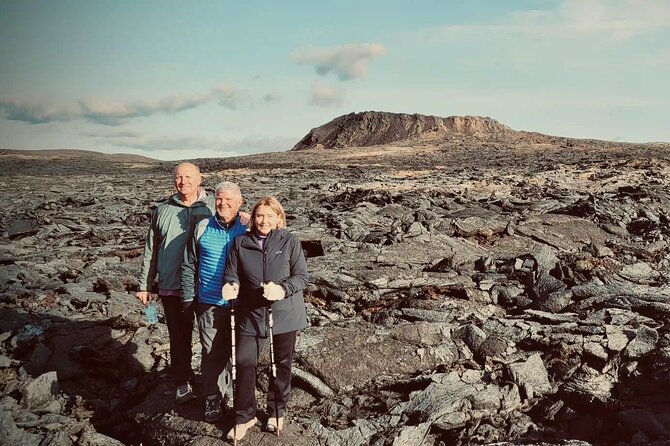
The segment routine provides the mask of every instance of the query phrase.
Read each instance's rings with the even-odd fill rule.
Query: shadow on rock
[[[4,436],[2,444],[59,444],[60,430],[76,441],[71,444],[87,444],[81,440],[97,435],[106,444],[117,444],[113,438],[127,444],[138,444],[145,439],[139,422],[166,412],[174,413],[188,422],[199,422],[203,419],[201,398],[178,407],[174,400],[174,385],[165,371],[168,347],[166,327],[161,323],[147,327],[139,311],[132,312],[102,320],[86,320],[74,315],[71,319],[47,313],[35,314],[15,309],[0,310],[0,326],[3,353],[0,357],[1,377],[4,389],[1,403]]]

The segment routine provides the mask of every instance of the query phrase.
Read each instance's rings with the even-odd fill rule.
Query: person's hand
[[[239,291],[239,284],[231,282],[230,282],[226,284],[225,284],[222,289],[222,297],[227,301],[233,300],[237,298]]]
[[[249,224],[251,220],[251,216],[249,213],[245,212],[241,212],[239,213],[240,217],[240,223],[243,225],[247,225]]]
[[[147,291],[139,291],[135,293],[135,295],[145,307],[146,306],[147,306],[149,302],[157,298],[157,294]]]
[[[194,301],[193,300],[190,300],[186,301],[181,301],[181,310],[182,312],[186,312],[191,311]]]
[[[280,285],[273,282],[269,282],[262,285],[263,287],[263,297],[271,301],[275,301],[280,300],[285,298],[285,292],[284,288]]]

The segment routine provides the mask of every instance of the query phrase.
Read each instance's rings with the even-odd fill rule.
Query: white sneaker
[[[283,422],[284,418],[283,416],[278,418],[278,419],[273,416],[268,419],[266,429],[269,432],[280,432],[283,428]]]
[[[239,440],[243,439],[249,429],[255,425],[258,419],[254,418],[246,423],[241,424],[237,424],[237,426],[232,428],[227,435],[227,440]]]
[[[192,400],[196,397],[191,386],[189,382],[178,386],[176,392],[176,403],[182,404]]]

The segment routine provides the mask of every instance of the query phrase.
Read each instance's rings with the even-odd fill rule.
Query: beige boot
[[[274,416],[269,418],[267,423],[266,430],[269,432],[280,432],[283,428],[283,423],[284,417],[279,417],[278,419]]]
[[[246,434],[248,430],[256,424],[257,420],[258,419],[254,418],[246,423],[241,424],[237,424],[237,426],[232,428],[227,435],[227,440],[241,440]]]

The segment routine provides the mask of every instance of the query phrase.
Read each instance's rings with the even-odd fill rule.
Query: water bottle
[[[158,317],[155,303],[151,302],[149,302],[144,311],[145,312],[146,320],[149,325],[153,325],[157,323],[158,321]]]

